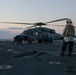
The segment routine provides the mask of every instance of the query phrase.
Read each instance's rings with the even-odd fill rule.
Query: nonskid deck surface
[[[29,43],[21,44],[12,44],[12,42],[8,41],[6,42],[0,42],[0,75],[76,75],[76,44],[74,44],[74,49],[72,55],[73,56],[68,56],[68,50],[66,50],[65,55],[66,56],[60,56],[61,51],[62,43],[61,41],[57,41],[53,43],[49,43],[47,44],[43,43],[41,44],[37,43],[27,44]]]

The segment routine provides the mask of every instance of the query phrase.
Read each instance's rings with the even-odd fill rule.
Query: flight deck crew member
[[[72,22],[69,18],[66,22],[67,23],[65,27],[62,35],[63,39],[63,43],[62,47],[61,51],[62,49],[62,53],[59,55],[64,56],[64,53],[66,49],[66,48],[68,44],[69,55],[70,57],[73,49],[73,45],[75,34],[75,29],[73,25],[72,26]]]

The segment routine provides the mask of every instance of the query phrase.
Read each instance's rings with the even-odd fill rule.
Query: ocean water
[[[13,41],[13,39],[0,39],[0,41]]]

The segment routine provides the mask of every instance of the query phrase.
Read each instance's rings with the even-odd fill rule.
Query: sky
[[[76,25],[76,0],[0,0],[0,22],[20,22],[31,23],[42,22],[46,22],[58,19],[66,18],[70,18],[73,22],[74,25]],[[22,25],[10,24],[6,24],[0,23],[0,39],[12,39],[14,36],[19,34],[27,28],[25,27],[29,27],[29,25]],[[52,29],[55,29],[57,33],[60,33],[60,35],[63,31],[64,27],[58,27],[49,25],[51,26],[46,25],[48,26],[45,27]],[[65,25],[65,21],[61,21],[63,22],[58,22],[52,24],[60,24]]]

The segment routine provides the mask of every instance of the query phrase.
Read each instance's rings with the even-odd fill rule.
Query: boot
[[[71,52],[69,52],[69,56],[71,56]]]

